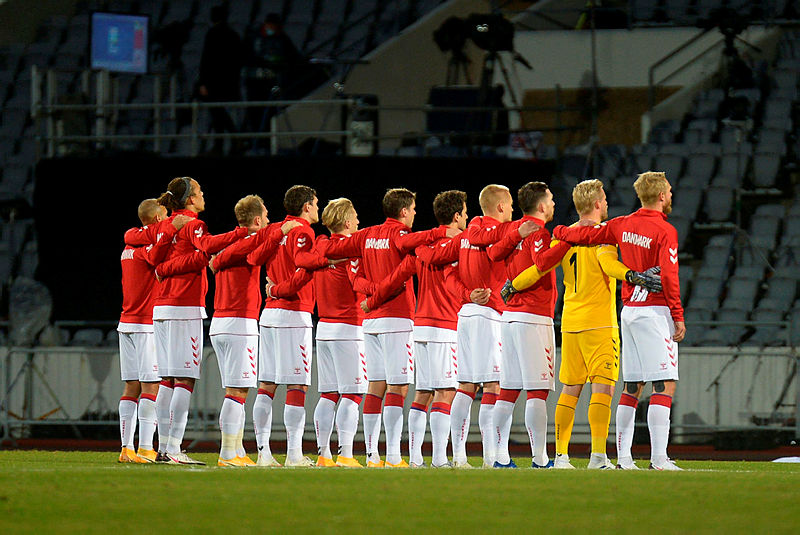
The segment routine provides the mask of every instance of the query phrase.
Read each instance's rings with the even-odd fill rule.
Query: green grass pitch
[[[398,470],[217,468],[215,454],[196,454],[211,466],[118,465],[115,452],[0,451],[0,533],[178,533],[182,532],[243,534],[258,532],[281,533],[417,533],[426,532],[503,533],[518,529],[519,534],[551,530],[555,532],[676,533],[797,533],[800,529],[800,465],[752,462],[679,462],[686,472],[554,470]],[[573,459],[574,464],[583,469],[587,460]]]

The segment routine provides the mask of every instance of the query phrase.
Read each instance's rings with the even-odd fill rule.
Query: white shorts
[[[217,359],[223,388],[255,388],[257,384],[257,371],[259,340],[259,335],[215,334],[210,337]]]
[[[458,363],[457,356],[457,344],[452,342],[417,341],[414,345],[414,353],[416,380],[415,384],[416,390],[428,391],[441,389],[456,388],[458,383],[457,378]]]
[[[360,340],[317,340],[317,351],[316,358],[318,374],[318,389],[319,393],[336,392],[343,394],[366,394],[367,385],[366,362],[364,351],[364,342]]]
[[[514,321],[516,322],[502,322],[502,334],[503,346],[500,385],[502,389],[517,390],[554,390],[555,386],[554,370],[555,358],[555,333],[552,325],[538,324]]]
[[[678,344],[672,340],[674,324],[667,306],[649,306],[647,307],[623,307],[621,315],[622,358],[622,373],[624,382],[649,382],[663,380],[678,380]]]
[[[155,382],[160,381],[159,369],[156,358],[155,341],[153,333],[144,332],[130,333],[119,332],[119,339],[121,380],[126,381]]]
[[[458,363],[458,381],[462,383],[470,383],[475,384],[487,382],[498,382],[500,378],[502,345],[501,340],[501,321],[487,318],[483,316],[463,316],[459,315],[457,331]]]
[[[203,328],[202,319],[166,319],[153,321],[156,346],[156,356],[160,372],[162,377],[181,378],[199,378],[203,354]]]
[[[367,376],[369,381],[385,381],[389,384],[396,385],[413,384],[414,375],[413,340],[413,331],[390,332],[380,334],[364,333],[365,350],[367,369]]]
[[[291,385],[310,385],[312,357],[312,329],[308,327],[267,327],[260,325],[260,344],[258,366],[258,380],[262,382]]]

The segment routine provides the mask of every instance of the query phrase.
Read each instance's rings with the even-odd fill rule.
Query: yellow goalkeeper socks
[[[591,453],[605,454],[611,411],[611,402],[612,398],[609,394],[596,392],[591,395],[588,411],[588,418],[590,426],[592,446]]]
[[[556,454],[568,454],[568,447],[574,422],[575,409],[579,398],[562,392],[559,397],[555,412]]]

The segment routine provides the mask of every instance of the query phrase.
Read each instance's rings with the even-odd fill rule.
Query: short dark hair
[[[545,199],[548,189],[548,185],[543,182],[537,181],[533,181],[525,184],[518,191],[518,203],[521,209],[524,214],[529,214],[536,211],[540,202],[541,202]]]
[[[306,203],[312,203],[316,195],[316,191],[310,187],[302,185],[294,185],[286,193],[283,201],[284,207],[288,215],[297,217],[301,215],[303,207]]]
[[[410,208],[415,201],[417,195],[405,188],[392,188],[387,191],[383,198],[382,205],[385,216],[389,218],[398,218],[403,208]]]
[[[459,190],[450,190],[440,193],[436,196],[433,202],[433,209],[437,222],[441,225],[447,225],[451,223],[455,214],[460,213],[464,208],[467,198],[467,194]]]

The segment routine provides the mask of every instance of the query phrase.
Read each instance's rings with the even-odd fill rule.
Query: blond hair
[[[661,192],[666,193],[670,187],[664,172],[658,172],[648,171],[638,175],[637,179],[633,185],[642,206],[651,205],[657,202]]]
[[[346,198],[338,198],[328,202],[322,213],[321,220],[323,224],[330,232],[335,233],[341,231],[344,227],[346,222],[355,210],[352,202]]]
[[[146,199],[139,204],[137,214],[143,225],[148,225],[154,223],[158,213],[162,208],[157,199],[152,198],[150,199]]]
[[[603,184],[599,179],[587,179],[577,184],[573,189],[572,196],[574,205],[579,215],[584,215],[590,212],[594,209],[594,203],[602,198]]]
[[[479,196],[479,203],[484,216],[488,212],[494,212],[495,206],[507,196],[511,196],[510,191],[507,187],[495,184],[490,184],[482,189]]]
[[[262,198],[257,195],[248,195],[239,200],[234,207],[234,211],[238,224],[244,226],[249,225],[254,221],[255,217],[262,216],[264,203]]]

